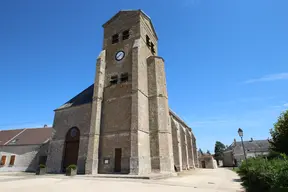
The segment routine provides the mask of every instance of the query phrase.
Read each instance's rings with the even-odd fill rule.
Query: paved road
[[[199,169],[192,174],[184,174],[183,176],[170,178],[165,180],[167,182],[174,182],[184,184],[188,184],[193,186],[199,189],[207,189],[208,192],[210,188],[214,190],[211,191],[223,191],[228,192],[243,191],[241,186],[240,179],[238,175],[234,172],[230,170],[223,168],[219,168],[217,169]]]
[[[75,192],[88,192],[93,191],[116,192],[159,192],[161,191],[170,192],[235,192],[242,191],[240,184],[237,180],[238,176],[233,172],[229,170],[220,168],[220,169],[211,170],[207,169],[197,169],[199,170],[184,173],[179,176],[161,180],[149,180],[127,179],[109,179],[85,177],[81,176],[77,177],[53,176],[16,175],[6,175],[0,174],[0,191],[11,192],[29,192],[33,191],[50,192],[60,192],[64,191]]]

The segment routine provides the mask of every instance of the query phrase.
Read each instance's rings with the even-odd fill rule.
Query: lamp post
[[[238,130],[238,133],[241,138],[242,145],[245,159],[247,172],[248,172],[248,166],[246,153],[243,141],[243,131],[240,127]],[[248,185],[250,185],[250,174],[248,174]]]
[[[238,130],[239,137],[240,135],[243,150],[246,163],[247,166],[247,158],[245,149],[243,141],[243,131],[240,127]]]

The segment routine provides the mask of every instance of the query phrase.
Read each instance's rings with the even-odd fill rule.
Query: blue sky
[[[25,1],[19,0],[9,1],[2,0],[0,4],[0,85],[1,89],[0,100],[0,129],[8,129],[22,127],[35,127],[53,123],[54,114],[53,110],[90,85],[94,79],[96,58],[101,50],[103,33],[101,25],[121,9],[142,9],[151,17],[159,38],[159,53],[165,60],[170,107],[191,126],[197,138],[198,147],[204,150],[214,150],[215,141],[219,140],[228,145],[232,143],[234,137],[238,139],[237,132],[238,127],[244,128],[244,138],[265,139],[269,137],[269,131],[280,112],[288,108],[288,91],[287,87],[288,79],[288,14],[287,10],[288,0],[178,0],[114,1],[109,0],[103,1],[88,0],[84,1],[66,0],[59,1],[53,0],[47,1],[31,0]]]

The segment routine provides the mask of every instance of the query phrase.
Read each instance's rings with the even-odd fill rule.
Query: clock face
[[[115,58],[117,61],[121,61],[124,57],[125,56],[125,52],[123,51],[118,51],[115,56]]]

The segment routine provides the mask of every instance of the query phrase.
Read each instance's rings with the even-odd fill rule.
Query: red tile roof
[[[52,132],[52,128],[26,128],[28,129],[8,130],[4,130],[0,131],[0,145],[24,145],[41,144],[51,138]]]

